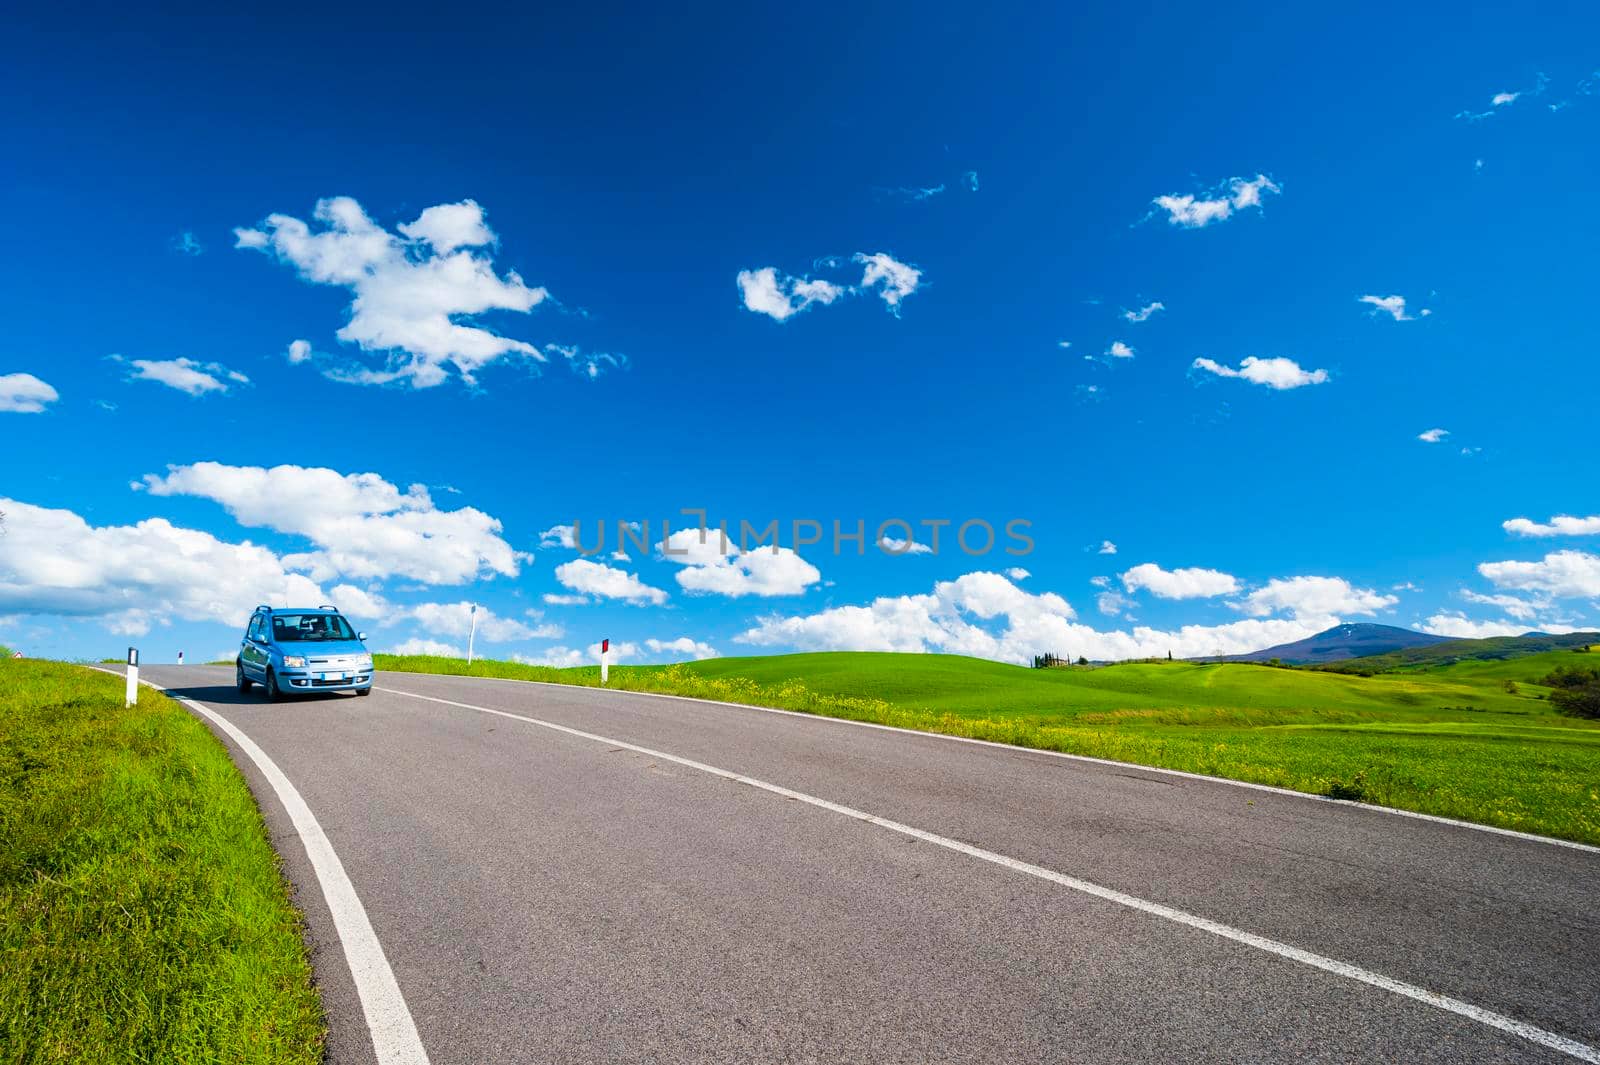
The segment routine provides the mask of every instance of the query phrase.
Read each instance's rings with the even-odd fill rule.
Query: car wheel
[[[363,688],[359,688],[355,690],[355,695],[363,697],[370,695],[371,690],[370,686]]]
[[[265,676],[264,688],[266,697],[269,702],[278,702],[282,697],[282,693],[280,689],[274,672],[269,668]]]
[[[252,682],[247,676],[244,670],[241,662],[236,662],[236,680],[237,690],[242,693],[247,693],[252,688]]]

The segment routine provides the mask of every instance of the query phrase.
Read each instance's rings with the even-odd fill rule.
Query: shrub
[[[1600,718],[1600,680],[1580,686],[1572,687],[1556,687],[1550,694],[1550,702],[1561,713],[1576,717],[1594,720]]]
[[[1539,683],[1549,687],[1563,689],[1572,689],[1594,684],[1600,684],[1600,668],[1588,668],[1565,666],[1557,668],[1539,680]]]

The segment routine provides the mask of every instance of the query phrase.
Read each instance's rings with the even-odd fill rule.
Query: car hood
[[[368,654],[367,649],[360,641],[309,641],[288,645],[282,645],[285,654],[302,655],[308,657],[337,657]]]

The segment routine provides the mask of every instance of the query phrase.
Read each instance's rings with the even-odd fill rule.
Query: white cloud
[[[542,596],[542,601],[549,605],[560,606],[571,606],[586,605],[591,601],[586,595],[578,595],[547,593]]]
[[[1108,540],[1103,540],[1097,552],[1102,555],[1114,555],[1118,553],[1117,545]]]
[[[1135,606],[1134,601],[1117,592],[1108,590],[1100,593],[1096,597],[1096,604],[1099,611],[1102,615],[1113,617],[1121,616],[1125,612]]]
[[[1358,296],[1358,302],[1371,305],[1372,309],[1369,314],[1387,313],[1396,321],[1411,321],[1432,315],[1431,309],[1423,309],[1415,315],[1408,314],[1406,298],[1398,295],[1381,296],[1371,295]]]
[[[1146,321],[1155,314],[1165,309],[1164,304],[1159,301],[1153,301],[1136,310],[1122,312],[1122,318],[1131,323],[1141,323]]]
[[[574,537],[574,527],[570,525],[555,525],[539,533],[539,547],[544,548],[557,548],[576,549]]]
[[[724,543],[719,531],[709,530],[703,536],[699,529],[685,529],[671,534],[662,546],[662,557],[683,565],[675,577],[685,591],[737,597],[749,595],[768,597],[800,594],[821,579],[820,571],[789,548],[758,547],[742,553],[731,541]]]
[[[886,553],[891,555],[924,554],[932,554],[932,547],[919,541],[902,539],[888,536],[883,536],[878,542],[879,547]]]
[[[247,376],[217,363],[203,363],[186,358],[163,360],[124,360],[119,356],[112,356],[113,360],[127,363],[132,369],[129,380],[144,380],[159,383],[194,396],[198,396],[214,392],[227,393],[233,385],[250,383]]]
[[[378,652],[402,656],[409,655],[416,655],[455,658],[465,658],[465,648],[440,641],[414,637],[397,644],[387,645]]]
[[[1020,663],[1044,652],[1106,660],[1165,655],[1169,650],[1177,657],[1240,653],[1306,637],[1335,622],[1325,618],[1246,620],[1218,626],[1187,626],[1170,632],[1142,626],[1120,631],[1100,631],[1074,621],[1074,612],[1064,599],[1051,593],[1033,595],[1016,587],[998,573],[977,572],[935,585],[931,594],[879,598],[866,605],[833,607],[811,615],[766,617],[735,639],[743,644],[812,650],[865,650],[954,653]]]
[[[1284,390],[1326,382],[1329,374],[1323,369],[1308,371],[1303,369],[1293,360],[1281,357],[1267,358],[1246,357],[1237,369],[1222,365],[1208,358],[1197,358],[1191,366],[1222,377],[1241,379],[1277,390]]]
[[[466,638],[472,630],[472,603],[466,600],[452,603],[428,602],[405,607],[400,610],[400,616],[411,618],[421,623],[431,635],[444,635]],[[491,609],[480,604],[477,610],[477,638],[493,643],[534,638],[558,638],[564,633],[560,626],[548,624],[530,625],[512,618],[500,617]]]
[[[1199,228],[1228,219],[1237,211],[1260,206],[1263,192],[1280,193],[1281,188],[1264,175],[1259,174],[1253,179],[1232,178],[1215,189],[1198,197],[1192,194],[1158,196],[1153,201],[1158,208],[1168,213],[1168,223],[1186,228]]]
[[[915,292],[920,283],[921,273],[919,269],[898,261],[885,252],[871,253],[856,253],[852,260],[865,266],[860,287],[865,291],[879,285],[879,296],[896,314],[903,298]]]
[[[310,342],[303,339],[295,339],[289,344],[286,354],[288,362],[292,364],[302,364],[311,360],[313,354]]]
[[[644,584],[637,575],[599,563],[583,559],[575,559],[555,567],[554,574],[560,584],[578,593],[609,599],[618,599],[637,604],[647,603],[657,605],[665,602],[669,595],[664,590]]]
[[[57,391],[50,385],[34,375],[19,372],[0,376],[0,412],[27,413],[42,413],[46,406],[59,398]]]
[[[859,285],[839,284],[822,279],[800,278],[780,273],[774,266],[740,271],[736,279],[746,309],[783,321],[815,304],[829,305],[841,297],[876,290],[889,309],[897,314],[902,299],[916,291],[920,283],[921,270],[898,261],[886,253],[856,253],[851,260],[865,267]],[[841,260],[827,259],[818,264],[838,267]]]
[[[346,615],[362,619],[377,619],[387,617],[395,609],[393,605],[374,589],[365,589],[349,584],[340,584],[331,590],[332,600]]]
[[[597,642],[585,648],[577,649],[560,646],[552,647],[537,655],[532,656],[516,654],[511,656],[512,661],[555,668],[572,668],[598,665],[600,660],[600,644]],[[610,660],[613,664],[638,657],[639,649],[635,643],[612,641],[609,654]]]
[[[1205,598],[1235,593],[1239,587],[1237,578],[1219,571],[1201,568],[1184,568],[1168,571],[1153,563],[1145,563],[1133,567],[1120,576],[1125,589],[1131,593],[1143,589],[1161,598],[1170,599]]]
[[[6,515],[5,535],[0,535],[0,613],[51,614],[104,618],[118,632],[137,635],[171,618],[242,626],[257,603],[315,605],[327,601],[318,583],[292,570],[273,550],[247,542],[231,544],[205,532],[178,527],[158,517],[123,526],[93,526],[70,510],[44,508],[8,499],[0,501],[0,511]]]
[[[1105,353],[1108,357],[1125,359],[1135,357],[1135,351],[1123,342],[1119,340],[1112,343]]]
[[[1522,92],[1501,92],[1494,95],[1491,99],[1491,105],[1496,107],[1506,105],[1515,102],[1523,93]]]
[[[1579,517],[1568,515],[1556,515],[1546,523],[1539,523],[1524,517],[1519,517],[1502,522],[1502,527],[1511,534],[1526,537],[1579,536],[1600,535],[1600,516]]]
[[[683,656],[693,660],[700,660],[719,657],[719,652],[709,644],[684,636],[668,642],[653,638],[645,640],[645,646],[652,654],[663,655]]]
[[[1468,590],[1463,590],[1461,594],[1463,599],[1474,603],[1497,607],[1504,611],[1509,617],[1525,621],[1529,621],[1550,608],[1552,604],[1547,600],[1530,601],[1511,595],[1486,595]]]
[[[1418,434],[1417,439],[1427,443],[1438,443],[1446,436],[1450,435],[1448,430],[1440,428],[1433,428]]]
[[[1298,576],[1290,578],[1275,578],[1231,606],[1251,616],[1259,617],[1279,612],[1287,612],[1298,618],[1355,615],[1370,615],[1398,603],[1397,597],[1380,593],[1372,589],[1357,588],[1341,577]]]
[[[1028,570],[1018,567],[1013,567],[1004,571],[1005,576],[1015,581],[1027,579],[1032,575]]]
[[[330,377],[356,383],[405,383],[418,389],[437,385],[446,380],[451,365],[467,384],[485,366],[509,354],[544,362],[545,355],[531,343],[498,335],[470,317],[494,310],[528,313],[548,297],[545,288],[528,286],[515,271],[498,274],[488,253],[475,250],[491,246],[496,238],[485,222],[482,208],[472,200],[429,207],[415,221],[398,226],[399,236],[376,224],[353,198],[337,197],[318,201],[313,216],[320,229],[290,215],[272,214],[259,227],[236,229],[237,247],[259,249],[294,267],[305,281],[350,289],[349,321],[336,333],[339,339],[385,357],[382,370],[362,364],[328,371]]]
[[[305,537],[318,548],[314,552],[285,556],[284,563],[324,581],[338,575],[356,578],[407,577],[430,584],[460,584],[491,573],[514,577],[528,556],[514,550],[501,536],[501,522],[474,508],[438,510],[424,485],[414,484],[404,492],[375,473],[342,474],[332,469],[283,465],[268,469],[203,462],[185,466],[170,466],[167,476],[145,475],[143,485],[153,496],[196,496],[218,502],[241,524]]]
[[[775,267],[765,267],[755,270],[741,270],[736,278],[746,309],[758,313],[765,314],[777,321],[783,321],[815,303],[828,305],[849,290],[826,281],[780,275]]]
[[[1506,619],[1477,621],[1469,619],[1461,612],[1451,611],[1442,611],[1431,616],[1420,626],[1423,631],[1436,635],[1468,639],[1481,639],[1502,636],[1518,636],[1533,631],[1558,634],[1582,631],[1572,625],[1561,623],[1541,623]]]
[[[1542,594],[1556,598],[1583,598],[1600,597],[1600,556],[1574,550],[1565,550],[1547,554],[1541,561],[1514,561],[1484,562],[1477,567],[1480,574],[1499,587]]]

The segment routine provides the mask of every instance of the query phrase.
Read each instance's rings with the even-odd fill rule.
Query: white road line
[[[1125,907],[1212,934],[1338,976],[1385,990],[1591,1063],[1600,1063],[1600,1049],[1502,1014],[1368,970],[1157,903],[814,796],[694,760],[525,715],[395,689],[378,688],[384,692],[529,723],[553,731],[631,751],[699,771],[823,809],[1024,874]]]
[[[620,695],[683,701],[725,708],[774,714],[797,719],[870,729],[1043,756],[1122,769],[1128,769],[1259,791],[1352,809],[1425,821],[1532,842],[1600,854],[1600,846],[1396,808],[1336,799],[1286,788],[1141,764],[960,736],[792,710],[673,694],[495,677],[465,676],[446,674],[410,674],[393,671],[391,675],[481,680],[583,691],[598,694]]]
[[[270,757],[243,731],[214,711],[147,681],[140,682],[161,692],[217,725],[249,756],[275,790],[305,848],[334,921],[366,1019],[379,1065],[428,1065],[429,1060],[408,1007],[365,910],[330,841],[298,790]]]

